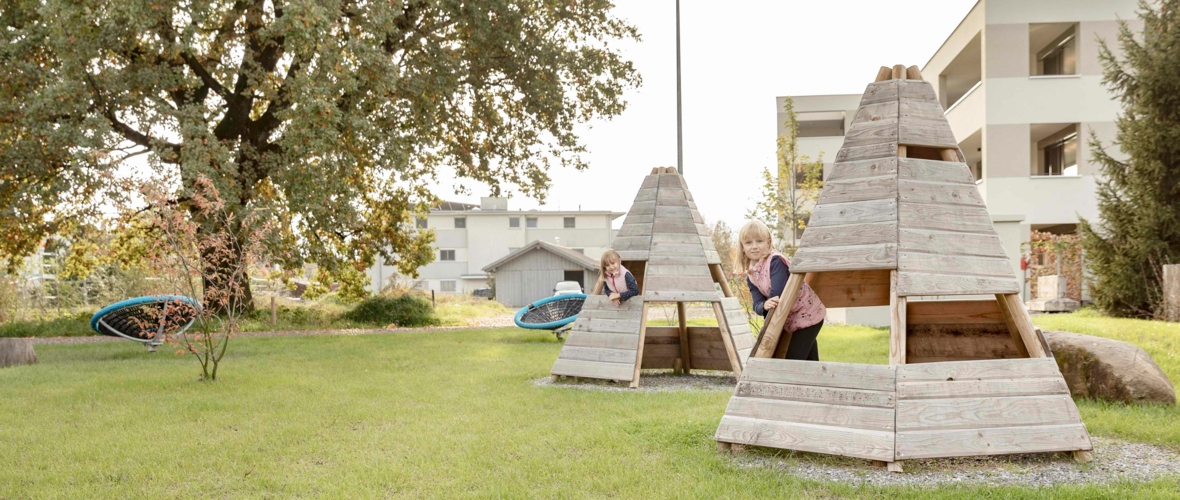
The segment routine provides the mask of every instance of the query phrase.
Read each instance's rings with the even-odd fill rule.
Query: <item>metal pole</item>
[[[684,175],[683,160],[682,109],[681,86],[681,68],[680,45],[680,1],[676,0],[676,79],[677,101],[677,168],[680,175]]]

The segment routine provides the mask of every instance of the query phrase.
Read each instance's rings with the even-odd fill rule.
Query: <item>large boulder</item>
[[[1176,404],[1176,394],[1172,382],[1146,351],[1130,343],[1104,338],[1059,331],[1044,331],[1043,334],[1073,395],[1106,400],[1133,403],[1157,403]]]
[[[37,362],[33,347],[31,338],[0,338],[0,368],[17,365],[30,364]]]

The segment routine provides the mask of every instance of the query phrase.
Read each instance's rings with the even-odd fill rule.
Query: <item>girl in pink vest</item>
[[[765,317],[778,306],[790,273],[788,258],[773,249],[772,237],[768,227],[759,220],[751,220],[742,227],[739,233],[739,243],[742,249],[739,253],[738,272],[746,271],[747,282],[751,295],[755,312]],[[808,284],[803,284],[796,301],[791,307],[783,331],[791,335],[785,358],[790,359],[819,361],[816,339],[822,327],[827,310]]]
[[[614,249],[607,249],[600,258],[600,278],[604,283],[604,292],[609,295],[609,299],[618,307],[621,303],[639,294],[639,289],[635,278],[621,263],[621,256]]]

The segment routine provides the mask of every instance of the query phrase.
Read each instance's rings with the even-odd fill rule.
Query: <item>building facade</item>
[[[1089,139],[1094,136],[1116,159],[1123,156],[1114,143],[1119,104],[1102,83],[1098,40],[1102,38],[1116,55],[1121,55],[1117,40],[1118,20],[1125,20],[1136,33],[1143,28],[1136,16],[1136,0],[1043,0],[1035,2],[1008,0],[979,0],[922,69],[923,78],[934,86],[959,145],[976,177],[976,182],[1018,277],[1023,246],[1033,230],[1067,235],[1075,232],[1079,217],[1097,219],[1096,185],[1100,167],[1090,159]],[[816,159],[822,151],[826,167],[832,162],[860,101],[860,94],[793,97],[799,124],[799,152]],[[834,311],[834,319],[857,323],[880,324],[881,311]],[[777,99],[779,135],[784,132],[783,97]],[[865,68],[866,83],[872,80],[874,68]],[[881,61],[886,65],[902,61]]]
[[[596,261],[611,244],[614,236],[613,221],[625,213],[606,211],[571,211],[509,210],[507,198],[482,198],[480,205],[445,203],[416,222],[419,229],[432,229],[437,237],[434,244],[435,260],[419,269],[419,277],[413,282],[417,288],[445,293],[469,294],[475,290],[489,286],[483,267],[532,242],[540,240],[570,248]],[[396,280],[408,280],[397,274],[395,266],[380,265],[367,270],[371,280],[369,291],[376,293]]]

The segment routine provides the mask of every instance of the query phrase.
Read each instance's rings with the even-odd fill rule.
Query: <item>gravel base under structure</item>
[[[643,392],[692,391],[721,391],[732,392],[736,385],[736,380],[732,374],[727,372],[714,372],[694,373],[690,375],[678,375],[668,371],[654,372],[646,371],[641,374],[639,389],[630,389],[628,383],[594,379],[569,377],[555,381],[548,377],[533,380],[536,386],[584,390]]]
[[[892,473],[868,461],[808,453],[766,449],[759,449],[738,455],[734,459],[739,466],[778,469],[801,478],[877,486],[919,486],[976,485],[1042,487],[1069,484],[1098,484],[1123,480],[1139,482],[1180,474],[1180,454],[1164,448],[1147,444],[1126,442],[1092,436],[1094,461],[1085,464],[1074,462],[1069,453],[1043,453],[936,459],[910,460],[903,461],[904,473]]]

